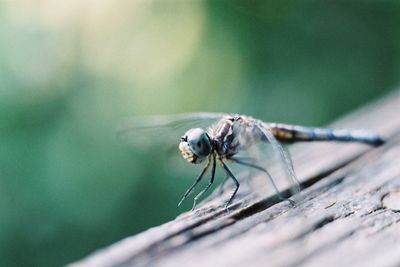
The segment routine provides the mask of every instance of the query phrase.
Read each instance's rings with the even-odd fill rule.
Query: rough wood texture
[[[296,145],[291,149],[296,171],[304,189],[301,193],[305,200],[294,208],[286,201],[281,202],[272,194],[267,195],[242,187],[228,215],[222,208],[227,195],[214,194],[205,201],[193,212],[186,212],[173,221],[121,241],[109,247],[98,251],[72,266],[249,266],[400,266],[400,117],[400,92],[396,92],[387,97],[353,113],[333,125],[342,127],[370,129],[382,134],[387,140],[386,145],[376,148],[359,144],[315,143]],[[252,183],[257,183],[256,177]]]

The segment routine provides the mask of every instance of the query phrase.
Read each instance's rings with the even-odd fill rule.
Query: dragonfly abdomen
[[[351,142],[358,142],[365,143],[371,145],[377,146],[385,143],[381,136],[362,130],[333,129],[327,128],[317,128],[283,124],[276,124],[272,123],[274,124],[270,124],[271,129],[275,137],[282,142],[289,143],[299,141],[328,141]]]

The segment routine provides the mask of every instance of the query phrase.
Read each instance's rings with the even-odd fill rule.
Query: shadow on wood
[[[387,97],[363,108],[347,116],[334,124],[335,127],[362,128],[373,130],[383,135],[387,141],[385,145],[375,148],[360,144],[312,143],[293,146],[291,150],[297,174],[302,184],[304,200],[294,208],[286,201],[281,201],[274,195],[260,195],[250,191],[241,194],[236,198],[228,215],[223,208],[224,196],[214,194],[200,205],[195,211],[182,214],[175,220],[132,237],[127,238],[109,247],[100,250],[71,266],[234,266],[366,266],[400,266],[400,164],[397,160],[400,156],[400,92],[395,92]]]

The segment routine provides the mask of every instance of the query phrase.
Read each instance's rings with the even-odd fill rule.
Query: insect
[[[384,143],[383,138],[376,134],[362,130],[332,129],[307,127],[276,123],[267,123],[249,116],[235,114],[231,115],[222,113],[188,113],[175,116],[153,117],[152,120],[135,122],[132,128],[147,128],[163,126],[172,127],[183,123],[204,120],[219,120],[206,130],[199,128],[191,128],[180,138],[179,149],[184,159],[193,164],[205,163],[204,167],[193,183],[184,194],[178,206],[185,200],[211,167],[211,176],[207,185],[194,199],[192,211],[195,207],[197,200],[208,191],[215,179],[217,162],[229,178],[234,182],[235,186],[229,198],[225,203],[225,209],[228,209],[239,189],[240,184],[235,175],[227,165],[226,160],[263,172],[269,179],[278,195],[283,199],[270,173],[263,167],[250,160],[244,160],[236,156],[241,152],[247,150],[259,143],[268,143],[279,157],[280,162],[284,165],[284,170],[292,185],[299,186],[289,153],[282,145],[305,141],[324,141],[359,142],[374,146],[378,146]]]

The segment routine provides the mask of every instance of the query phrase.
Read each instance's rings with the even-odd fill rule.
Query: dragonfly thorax
[[[196,164],[200,163],[209,156],[212,151],[212,144],[211,139],[207,133],[203,129],[199,128],[193,128],[188,131],[181,137],[181,141],[179,145],[179,148],[183,157],[188,161]]]

